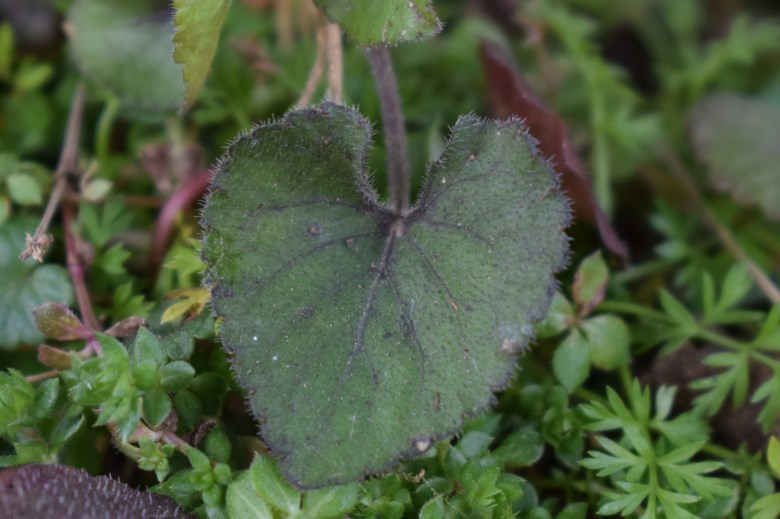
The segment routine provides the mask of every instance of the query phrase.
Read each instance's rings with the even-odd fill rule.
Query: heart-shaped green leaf
[[[384,44],[393,44],[430,38],[439,32],[442,26],[431,6],[430,0],[314,0],[317,7],[323,10],[329,19],[338,23],[349,37],[359,44],[369,46]]]
[[[519,121],[493,122],[471,116],[460,118],[441,161],[432,167],[422,193],[412,209],[398,215],[380,203],[364,166],[371,133],[368,122],[353,110],[326,102],[315,108],[292,112],[279,121],[260,126],[233,143],[216,172],[202,221],[206,230],[203,250],[215,311],[224,318],[221,341],[233,356],[237,376],[250,395],[251,407],[262,422],[262,436],[280,458],[280,469],[299,487],[313,487],[344,482],[386,469],[399,458],[422,453],[438,439],[458,431],[464,419],[486,408],[494,391],[507,386],[515,369],[515,354],[527,344],[534,331],[531,323],[544,317],[554,290],[553,275],[565,262],[567,243],[563,230],[569,220],[568,206],[548,165],[535,156],[532,143]]]
[[[167,0],[76,0],[71,9],[68,16],[71,27],[71,54],[82,73],[95,83],[122,99],[127,105],[151,109],[173,109],[181,105],[185,90],[181,66],[175,62],[173,57],[174,47],[172,39],[174,35],[173,12]]]

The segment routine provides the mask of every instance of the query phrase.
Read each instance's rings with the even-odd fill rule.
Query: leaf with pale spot
[[[472,116],[460,118],[441,161],[432,166],[420,197],[412,208],[398,215],[381,203],[365,168],[370,138],[369,124],[358,112],[327,102],[315,108],[292,112],[277,122],[261,125],[232,144],[214,176],[202,220],[205,230],[203,250],[214,309],[223,319],[222,342],[231,354],[240,383],[248,390],[252,409],[261,421],[263,438],[280,459],[280,469],[300,488],[345,482],[387,469],[398,459],[418,454],[459,429],[464,419],[488,407],[493,392],[507,386],[514,372],[516,353],[524,348],[533,334],[532,323],[544,317],[554,290],[553,274],[563,266],[568,246],[563,230],[569,220],[568,206],[548,165],[537,157],[522,123],[486,121]]]

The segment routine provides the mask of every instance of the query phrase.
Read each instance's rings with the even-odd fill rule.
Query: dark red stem
[[[195,176],[188,179],[164,204],[158,216],[152,237],[149,260],[149,274],[153,284],[156,279],[170,244],[175,225],[175,218],[179,212],[195,203],[207,191],[212,174],[211,170],[202,170]]]

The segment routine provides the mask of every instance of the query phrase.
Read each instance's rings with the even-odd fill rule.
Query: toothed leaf
[[[174,55],[176,62],[182,65],[184,80],[186,84],[186,89],[183,108],[189,107],[195,100],[206,78],[218,44],[220,32],[232,0],[174,0],[173,4],[176,11],[174,22],[176,29],[176,33],[173,39],[175,48]]]

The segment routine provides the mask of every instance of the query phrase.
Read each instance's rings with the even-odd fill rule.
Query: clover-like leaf
[[[68,15],[71,31],[71,54],[82,73],[92,81],[123,100],[127,105],[150,109],[171,109],[179,107],[184,97],[185,88],[181,66],[173,60],[174,43],[173,11],[167,0],[76,0]]]
[[[706,97],[693,108],[690,117],[691,135],[698,157],[709,166],[709,176],[716,187],[732,194],[740,201],[759,206],[767,216],[776,220],[780,218],[780,170],[776,167],[780,159],[780,148],[776,145],[780,137],[780,105],[764,100],[730,94],[714,94]]]
[[[300,488],[345,482],[386,469],[398,459],[424,452],[438,439],[458,431],[464,419],[482,410],[491,402],[492,392],[506,386],[514,373],[515,356],[534,334],[531,323],[544,317],[554,291],[553,273],[563,266],[568,246],[563,230],[569,220],[568,206],[547,163],[537,158],[530,139],[519,121],[495,122],[469,116],[459,119],[442,160],[432,167],[419,199],[411,209],[397,214],[380,203],[364,166],[371,133],[368,122],[353,110],[328,103],[288,114],[280,121],[259,126],[233,143],[216,172],[202,221],[206,230],[203,249],[215,312],[223,318],[222,343],[233,356],[237,376],[250,395],[251,408],[262,421],[262,436],[280,458],[280,469]]]
[[[327,17],[340,25],[346,34],[358,44],[368,46],[383,44],[393,44],[430,38],[441,30],[442,25],[432,8],[430,0],[314,0],[315,4],[324,11]]]
[[[57,265],[40,265],[32,259],[23,261],[17,258],[25,243],[25,231],[34,231],[36,224],[34,220],[26,218],[11,219],[0,227],[0,328],[3,332],[0,336],[0,349],[11,348],[19,344],[39,344],[44,338],[37,329],[32,310],[44,303],[55,301],[67,305],[73,300],[73,292],[65,269]]]
[[[174,0],[173,4],[176,11],[174,21],[176,28],[176,33],[173,40],[175,46],[174,57],[177,63],[182,65],[183,78],[187,86],[185,95],[184,104],[185,109],[194,102],[206,78],[217,47],[222,26],[230,6],[231,0]]]

